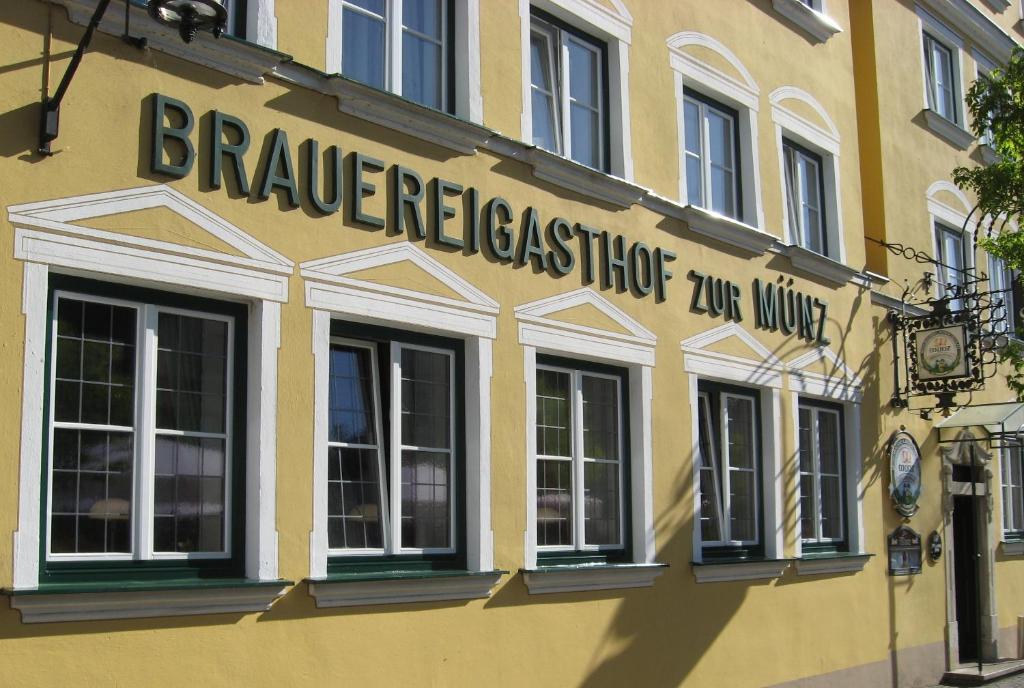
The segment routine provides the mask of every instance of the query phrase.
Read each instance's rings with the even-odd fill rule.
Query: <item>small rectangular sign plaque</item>
[[[888,546],[889,570],[890,575],[911,575],[921,573],[922,565],[921,539],[919,534],[906,526],[901,526],[888,536],[887,540]]]
[[[966,352],[967,333],[964,324],[920,330],[914,333],[917,356],[917,375],[920,380],[929,380],[968,377],[969,373]]]

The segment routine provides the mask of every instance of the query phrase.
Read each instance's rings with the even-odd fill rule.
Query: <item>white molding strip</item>
[[[247,427],[245,528],[246,536],[246,576],[251,579],[268,580],[278,578],[278,558],[276,454],[277,444],[278,353],[280,348],[281,308],[279,303],[270,301],[257,301],[250,310],[248,333]]]
[[[315,579],[327,577],[327,553],[329,549],[327,508],[328,502],[327,477],[328,473],[327,461],[328,427],[327,411],[329,402],[330,313],[314,308],[312,315],[312,343],[314,386],[314,408],[322,411],[313,415],[313,436],[312,527],[309,538],[310,577]]]
[[[13,225],[59,231],[71,235],[130,243],[136,246],[225,261],[287,274],[291,274],[294,263],[278,252],[168,185],[154,185],[9,206],[8,219]],[[245,261],[234,255],[89,228],[73,223],[94,218],[145,210],[155,208],[164,208],[190,222],[238,251],[251,260]]]
[[[590,567],[554,567],[523,570],[523,578],[530,594],[560,593],[633,588],[652,587],[656,578],[668,568],[666,564],[643,564],[624,565],[597,565]]]
[[[779,240],[775,236],[762,231],[751,225],[698,206],[687,205],[683,208],[682,217],[687,223],[691,231],[747,251],[756,256],[762,255]]]
[[[922,114],[928,129],[959,150],[966,151],[975,141],[974,135],[959,125],[938,114],[929,108],[924,108]]]
[[[15,229],[15,258],[108,276],[115,276],[170,285],[194,291],[199,290],[284,302],[288,299],[287,276],[149,250],[25,229]]]
[[[40,521],[42,453],[42,429],[44,421],[44,405],[43,401],[45,372],[48,266],[35,263],[26,263],[23,272],[22,312],[25,317],[25,342],[19,482],[19,507],[18,526],[14,534],[13,561],[13,586],[17,589],[35,588],[38,584],[40,549]]]
[[[47,594],[37,593],[20,595],[15,592],[11,597],[11,607],[20,611],[23,623],[34,623],[215,614],[236,614],[266,611],[286,591],[287,585],[282,582],[281,586],[267,585],[231,587],[160,590]]]
[[[318,608],[338,607],[478,599],[489,597],[492,589],[500,579],[504,572],[494,571],[461,576],[339,581],[321,580],[308,581],[309,592]]]
[[[388,293],[396,293],[407,297],[441,302],[456,306],[470,308],[492,314],[498,313],[498,303],[453,271],[432,257],[422,249],[407,240],[324,258],[307,261],[300,265],[300,274],[304,277],[371,289],[386,289]],[[461,295],[466,301],[459,301],[424,293],[391,286],[381,287],[369,281],[331,279],[344,277],[357,272],[396,264],[401,262],[410,262],[451,290]]]

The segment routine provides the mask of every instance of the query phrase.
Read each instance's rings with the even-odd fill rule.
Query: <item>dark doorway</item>
[[[978,657],[978,618],[980,603],[978,598],[977,575],[977,556],[978,548],[975,498],[968,496],[955,496],[953,518],[955,595],[959,647],[959,662],[975,661]]]

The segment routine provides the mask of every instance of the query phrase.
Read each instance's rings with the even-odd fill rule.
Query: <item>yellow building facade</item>
[[[9,400],[0,430],[0,589],[0,657],[13,685],[262,685],[352,682],[367,685],[928,685],[976,660],[1017,659],[1024,587],[1021,451],[989,437],[992,422],[893,406],[894,333],[887,313],[924,314],[920,304],[995,268],[971,245],[971,201],[949,182],[954,166],[986,163],[989,151],[969,133],[962,95],[979,73],[1005,62],[1024,36],[1020,3],[958,0],[774,0],[666,3],[613,0],[352,0],[236,0],[227,4],[225,36],[202,31],[188,43],[139,4],[28,0],[0,7],[2,40],[0,394]],[[906,517],[893,509],[890,449],[902,429],[920,446],[918,509]],[[904,525],[921,537],[914,574],[892,573],[889,537]],[[969,404],[1012,401],[999,372]],[[56,117],[41,117],[69,67],[75,73]],[[957,566],[969,545],[985,554],[973,581]],[[898,242],[942,263],[922,265],[885,249]],[[73,53],[94,19],[98,27],[77,70]]]

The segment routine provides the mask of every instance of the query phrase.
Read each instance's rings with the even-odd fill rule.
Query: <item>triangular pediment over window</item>
[[[790,361],[787,365],[791,380],[791,385],[794,389],[816,395],[847,401],[857,401],[861,400],[863,383],[860,377],[833,350],[823,347],[818,347]]]
[[[704,377],[724,379],[779,388],[782,384],[782,374],[784,366],[777,356],[745,329],[735,322],[729,322],[684,340],[680,344],[684,357],[684,368],[689,372],[698,374]]]

